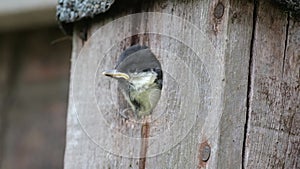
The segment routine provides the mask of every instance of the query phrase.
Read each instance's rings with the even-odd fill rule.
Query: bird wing
[[[160,98],[161,94],[161,90],[157,88],[158,89],[152,89],[149,93],[149,101],[151,105],[152,110],[157,104]]]

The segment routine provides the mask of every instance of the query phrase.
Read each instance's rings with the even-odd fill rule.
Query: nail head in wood
[[[214,10],[214,16],[218,19],[222,18],[222,17],[224,13],[224,8],[225,8],[223,4],[220,2],[216,5],[216,6]]]
[[[205,145],[202,151],[201,155],[201,159],[203,162],[207,162],[209,159],[211,151],[211,149],[209,145]]]

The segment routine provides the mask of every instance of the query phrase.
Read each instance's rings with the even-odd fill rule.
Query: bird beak
[[[129,75],[125,73],[119,72],[115,69],[111,70],[107,70],[102,73],[103,75],[115,78],[122,78],[126,80],[130,79],[129,78]]]

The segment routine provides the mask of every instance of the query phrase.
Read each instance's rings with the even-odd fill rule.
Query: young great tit
[[[147,46],[134,45],[125,50],[120,56],[117,63],[115,69],[109,70],[104,71],[103,74],[118,80],[120,89],[126,100],[129,104],[135,114],[139,118],[145,116],[150,115],[153,109],[156,105],[159,99],[160,98],[163,80],[163,75],[161,65],[155,56]]]

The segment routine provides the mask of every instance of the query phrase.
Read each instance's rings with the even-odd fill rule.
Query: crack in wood
[[[251,101],[251,97],[253,82],[252,78],[253,68],[253,54],[255,38],[256,24],[258,12],[258,2],[257,0],[253,0],[254,5],[253,14],[253,25],[251,43],[250,50],[250,54],[248,70],[248,86],[247,91],[246,110],[246,118],[244,128],[244,136],[242,150],[242,168],[245,169],[246,156],[246,152],[247,132],[248,132],[250,117],[249,119],[251,109],[250,105]]]
[[[287,19],[286,32],[285,36],[286,38],[285,40],[284,53],[282,65],[282,77],[284,76],[285,62],[287,49],[288,43],[289,28],[290,17],[290,13],[287,14]]]
[[[291,19],[290,17],[291,13],[289,12],[288,11],[287,17],[286,32],[285,36],[286,38],[285,40],[284,53],[282,65],[282,71],[281,73],[282,79],[284,82],[283,76],[284,78],[285,67],[286,61],[285,63],[287,52],[289,37],[290,18]],[[290,122],[291,126],[290,126],[287,138],[287,140],[289,140],[291,135],[292,125],[293,120],[295,115],[295,112],[291,117]],[[287,155],[289,148],[289,142],[287,142],[285,154],[284,153],[285,158],[289,155]],[[285,104],[281,105],[283,106],[283,112],[285,109]],[[285,163],[283,163],[283,167],[281,168],[285,168]],[[282,102],[284,103],[284,98],[282,98]],[[280,117],[281,119],[282,115],[282,113]]]

